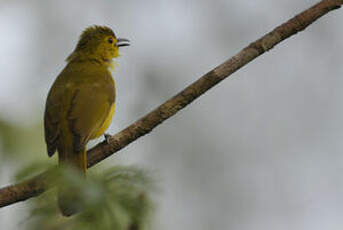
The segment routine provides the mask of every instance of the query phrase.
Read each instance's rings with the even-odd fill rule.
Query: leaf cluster
[[[144,170],[134,167],[115,166],[100,173],[88,173],[87,179],[77,171],[70,168],[59,168],[52,172],[51,178],[66,190],[70,192],[71,197],[75,198],[72,202],[81,212],[73,216],[68,218],[61,216],[57,206],[57,192],[58,188],[51,189],[31,202],[30,214],[24,223],[27,230],[32,230],[40,229],[49,230],[86,230],[91,229],[142,230],[146,229],[150,226],[151,215],[154,209],[151,198],[151,193],[156,190],[153,185],[153,181]],[[26,174],[30,169],[35,168],[31,166],[23,170]]]

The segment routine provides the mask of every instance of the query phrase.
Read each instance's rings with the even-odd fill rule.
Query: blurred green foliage
[[[116,166],[99,173],[88,173],[86,178],[78,172],[74,170],[66,168],[62,168],[56,169],[54,178],[59,185],[68,190],[73,197],[78,197],[72,202],[83,211],[71,217],[63,217],[60,213],[57,206],[57,188],[52,189],[39,196],[31,201],[30,216],[22,224],[22,229],[35,230],[39,229],[50,230],[77,230],[81,229],[85,230],[92,229],[140,230],[148,229],[150,225],[151,215],[154,209],[151,199],[151,193],[156,190],[151,179],[146,171],[133,167]],[[30,168],[36,168],[29,166],[17,174],[30,174]],[[35,169],[31,172],[35,175]]]
[[[25,157],[20,160],[31,159],[26,156],[34,156],[30,158],[35,158],[37,160],[46,158],[46,155],[40,153],[46,151],[44,141],[43,128],[42,123],[36,123],[28,125],[16,125],[0,118],[0,155],[9,159],[14,159],[25,156]]]

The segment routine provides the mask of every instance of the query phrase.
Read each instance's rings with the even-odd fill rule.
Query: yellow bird
[[[103,26],[90,26],[82,33],[75,49],[66,60],[68,64],[57,77],[50,90],[47,98],[44,117],[45,137],[48,155],[52,156],[57,150],[59,159],[59,164],[65,164],[81,170],[85,174],[87,166],[87,162],[86,145],[89,140],[100,137],[110,125],[115,108],[115,83],[110,72],[109,68],[113,68],[112,59],[119,56],[118,51],[119,47],[125,46],[129,46],[129,40],[121,38],[117,38],[114,33],[110,28]],[[66,200],[64,194],[69,191],[62,192],[60,187],[58,201],[61,212],[64,216],[69,216],[78,211]]]

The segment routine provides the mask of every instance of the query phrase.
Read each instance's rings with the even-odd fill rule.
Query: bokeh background
[[[342,229],[343,223],[343,141],[343,78],[342,52],[343,48],[343,10],[337,10],[320,19],[303,32],[287,40],[245,67],[208,92],[181,112],[158,127],[150,134],[133,143],[101,164],[138,165],[152,172],[161,191],[155,196],[157,210],[153,225],[153,229],[230,229],[234,230],[281,229]],[[0,186],[10,184],[16,171],[30,162],[47,160],[43,138],[42,122],[46,95],[53,81],[65,64],[64,60],[73,49],[82,30],[89,25],[99,24],[112,27],[118,36],[130,38],[132,46],[122,49],[115,76],[117,87],[117,112],[109,133],[118,132],[157,106],[205,73],[231,56],[248,44],[317,1],[279,0],[258,0],[254,1],[218,0],[85,1],[1,0],[0,5],[0,66],[1,72],[0,95]],[[0,209],[1,229],[25,229],[28,201]]]

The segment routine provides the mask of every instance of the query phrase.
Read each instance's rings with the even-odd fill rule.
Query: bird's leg
[[[108,144],[109,144],[109,140],[111,136],[110,134],[105,133],[104,136],[105,139]]]

